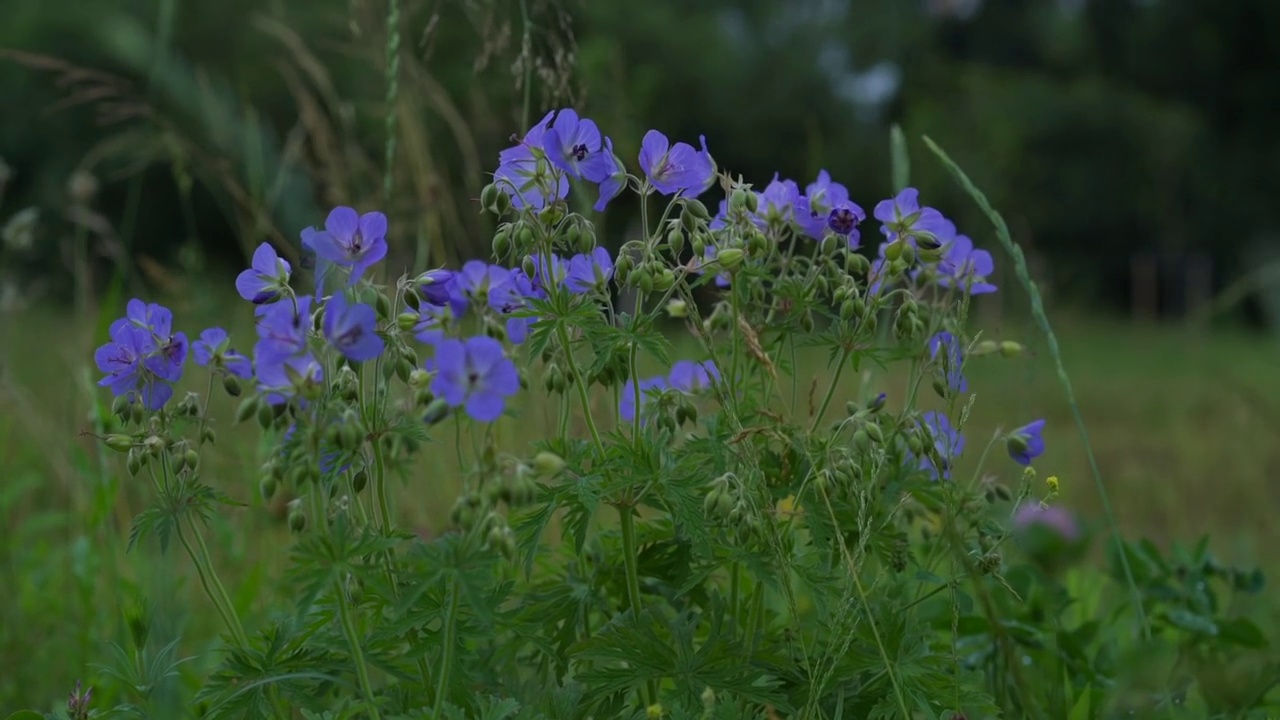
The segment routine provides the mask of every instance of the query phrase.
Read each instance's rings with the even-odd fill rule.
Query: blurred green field
[[[127,642],[127,615],[137,610],[139,597],[152,598],[152,646],[181,636],[183,654],[196,655],[209,648],[217,625],[181,552],[160,554],[151,542],[126,555],[129,519],[144,507],[150,487],[122,475],[122,464],[81,433],[90,430],[90,402],[109,402],[108,394],[93,387],[98,375],[91,361],[98,321],[37,310],[5,318],[0,326],[0,519],[0,588],[0,668],[0,709],[47,704],[108,657],[104,642]],[[1272,499],[1269,485],[1280,472],[1280,375],[1275,372],[1280,349],[1260,337],[1222,330],[1209,333],[1055,313],[1053,320],[1120,527],[1129,537],[1148,536],[1161,545],[1210,534],[1223,561],[1280,569],[1280,532],[1265,511]],[[983,357],[972,360],[967,370],[976,402],[965,432],[970,442],[959,475],[965,478],[999,423],[1019,424],[1045,416],[1049,449],[1036,465],[1041,477],[1060,477],[1064,502],[1101,525],[1100,505],[1084,450],[1048,355],[1033,328],[1021,320],[1015,324],[982,323],[993,337],[1021,340],[1029,350],[1022,358]],[[210,540],[221,571],[246,618],[273,592],[270,580],[285,561],[290,539],[283,521],[257,494],[257,469],[264,454],[257,425],[231,426],[234,404],[220,390],[214,394],[219,450],[204,460],[207,479],[247,507],[226,509],[215,521]],[[426,533],[440,526],[457,494],[453,431],[447,424],[398,493],[402,520]],[[229,314],[240,320],[229,328],[246,350],[252,337],[249,314],[236,299],[197,287],[174,305],[177,326],[192,335]],[[555,406],[521,408],[522,417],[499,424],[500,441],[513,450],[554,424]],[[996,448],[986,469],[1013,484],[1020,470]],[[829,374],[819,357],[803,359],[802,382]],[[905,379],[892,374],[875,381],[892,398]],[[186,388],[204,390],[205,376],[191,365]],[[839,398],[854,396],[860,378],[850,372]]]

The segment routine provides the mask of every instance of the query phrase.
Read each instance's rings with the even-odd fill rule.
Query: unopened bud
[[[129,436],[121,434],[113,434],[108,436],[103,440],[107,447],[118,452],[128,452],[134,445],[133,439]]]
[[[355,474],[352,479],[352,488],[355,494],[359,494],[368,485],[368,475],[367,471],[362,469]]]
[[[278,489],[278,481],[273,475],[269,474],[261,478],[259,482],[259,489],[264,501],[270,502],[275,495]]]
[[[423,418],[424,423],[429,426],[435,425],[442,421],[448,416],[449,408],[447,401],[443,398],[436,398],[427,407],[424,413]]]
[[[727,248],[718,252],[716,259],[720,266],[727,270],[731,270],[740,264],[744,256],[744,251],[737,248]]]
[[[137,476],[141,469],[143,464],[143,457],[138,448],[134,448],[129,451],[127,461],[127,468],[131,476]]]
[[[259,402],[257,397],[250,397],[241,402],[237,409],[235,416],[235,421],[237,424],[246,421],[258,411]]]
[[[1020,343],[1013,341],[1004,341],[1000,343],[1000,349],[1001,355],[1007,358],[1015,357],[1020,355],[1024,352],[1024,348]]]
[[[398,328],[403,332],[411,332],[419,322],[419,318],[418,314],[410,312],[406,312],[398,315],[396,319]]]
[[[188,448],[184,455],[186,467],[193,471],[197,469],[199,464],[199,454],[193,449]]]
[[[565,466],[565,460],[557,454],[547,451],[543,451],[536,454],[531,462],[532,466],[539,476],[544,477],[553,477],[559,474]]]
[[[666,312],[670,317],[678,319],[683,319],[688,317],[688,307],[686,301],[679,299],[671,299],[666,306]]]
[[[307,522],[306,515],[299,509],[294,509],[289,512],[288,517],[288,526],[293,533],[300,533],[305,529]]]

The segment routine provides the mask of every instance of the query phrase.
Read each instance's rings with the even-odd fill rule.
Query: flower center
[[[571,153],[577,161],[582,162],[588,153],[588,147],[583,143],[579,143],[573,147]]]

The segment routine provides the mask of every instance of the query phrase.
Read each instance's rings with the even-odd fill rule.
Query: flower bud
[[[533,246],[535,242],[535,237],[532,229],[526,224],[522,224],[516,232],[515,236],[518,243],[518,251],[523,252],[528,252]]]
[[[590,222],[584,220],[580,224],[573,226],[576,235],[571,244],[576,252],[582,254],[589,254],[596,248],[596,240],[594,228]]]
[[[539,476],[544,477],[553,477],[559,474],[565,466],[565,460],[557,454],[547,451],[543,451],[536,454],[532,460],[532,466]]]
[[[807,333],[812,332],[815,326],[815,323],[812,312],[807,310],[800,316],[800,325],[802,330]]]
[[[615,262],[614,271],[615,279],[619,285],[626,285],[629,276],[634,268],[634,262],[630,255],[620,253]]]
[[[685,199],[685,213],[693,215],[697,219],[704,222],[709,221],[711,217],[707,207],[700,201],[696,199]]]
[[[293,534],[301,533],[305,529],[307,522],[306,516],[302,510],[297,508],[290,510],[287,519],[288,525]]]
[[[685,241],[685,233],[678,227],[673,227],[667,234],[666,241],[672,255],[678,258],[684,249]]]
[[[885,248],[885,257],[891,264],[898,262],[901,258],[903,253],[903,249],[906,245],[905,241],[899,239],[888,242]]]
[[[143,465],[143,455],[138,448],[131,448],[128,454],[126,466],[130,475],[136,477],[140,471]]]
[[[383,292],[378,292],[374,294],[374,305],[379,319],[384,321],[392,318],[392,304],[389,298]]]
[[[871,439],[869,434],[865,428],[855,432],[853,438],[853,444],[859,451],[866,452],[870,449],[871,443]]]
[[[130,415],[130,403],[128,395],[120,395],[113,400],[112,407],[112,413],[121,419],[127,421]]]
[[[492,253],[496,259],[501,260],[507,257],[512,249],[510,233],[504,230],[499,230],[494,236],[491,247]]]
[[[121,434],[112,434],[105,437],[104,442],[108,448],[118,452],[127,452],[133,448],[133,440],[130,436]]]
[[[264,429],[270,429],[274,424],[276,416],[273,406],[266,403],[260,403],[257,407],[257,419],[260,426]]]
[[[234,421],[238,424],[246,421],[249,417],[254,415],[258,411],[259,399],[255,396],[251,396],[241,402],[236,411]]]
[[[1007,438],[1006,442],[1008,451],[1012,455],[1024,455],[1027,451],[1027,446],[1026,439],[1020,435],[1012,435]]]
[[[408,332],[412,331],[419,321],[419,317],[416,313],[406,312],[398,315],[396,321],[398,328],[403,332]]]
[[[845,300],[842,304],[839,311],[839,316],[843,321],[847,322],[853,319],[857,314],[857,307],[853,300]]]
[[[415,364],[408,357],[401,356],[395,364],[395,371],[398,378],[403,382],[407,383],[412,373],[416,371]]]
[[[663,706],[659,703],[654,703],[646,708],[646,716],[647,720],[659,720],[664,716],[665,712]]]
[[[497,205],[498,202],[497,197],[506,193],[494,183],[490,183],[483,188],[480,195],[480,205],[483,212],[490,212],[499,215]]]
[[[747,232],[746,243],[746,248],[752,257],[759,257],[767,253],[769,246],[769,241],[765,234],[757,229],[753,228]]]
[[[272,475],[269,474],[262,477],[259,482],[259,489],[264,501],[270,502],[275,495],[278,489],[278,480]]]
[[[906,243],[902,243],[900,258],[899,259],[908,267],[915,265],[917,258],[917,252],[915,247]]]
[[[664,268],[653,278],[653,289],[658,292],[664,292],[672,287],[675,283],[675,276],[673,271],[668,268]]]
[[[403,288],[401,295],[404,302],[405,306],[415,311],[418,310],[421,304],[421,296],[411,285]]]
[[[877,444],[882,444],[884,440],[882,431],[878,424],[874,423],[868,423],[864,428],[871,441]]]
[[[747,211],[754,214],[758,211],[758,194],[751,191],[746,191],[746,207]]]
[[[737,248],[728,248],[717,252],[716,260],[720,266],[727,270],[731,270],[740,265],[744,256],[744,251]]]
[[[847,246],[847,240],[840,236],[829,233],[825,235],[820,243],[820,251],[822,255],[830,257],[833,256],[843,248]]]
[[[429,426],[437,424],[445,419],[449,413],[449,407],[447,401],[442,398],[435,398],[427,407],[424,413],[423,418],[424,423]]]
[[[983,340],[975,344],[969,355],[974,357],[992,354],[999,351],[999,343],[992,340]]]
[[[184,455],[186,467],[194,472],[198,468],[199,462],[199,456],[196,450],[188,448]]]
[[[683,319],[688,317],[688,306],[685,300],[677,299],[672,299],[667,304],[665,309],[669,317],[677,319]]]
[[[674,231],[678,229],[678,227],[683,227],[687,232],[692,233],[698,231],[700,224],[697,218],[690,213],[686,212],[681,214],[679,226],[673,226],[672,230]]]
[[[1004,341],[1000,343],[1000,351],[1002,356],[1008,358],[1016,357],[1022,354],[1024,350],[1023,346],[1021,344],[1014,341]]]
[[[856,252],[850,252],[845,255],[845,267],[846,271],[855,277],[864,277],[870,272],[871,262],[866,256]]]

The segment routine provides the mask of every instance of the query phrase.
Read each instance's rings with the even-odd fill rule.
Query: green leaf
[[[1266,636],[1254,622],[1244,616],[1221,621],[1217,623],[1219,639],[1225,643],[1259,649],[1268,647],[1270,643]]]
[[[1068,715],[1067,720],[1089,720],[1091,717],[1091,686],[1086,685],[1080,694]]]
[[[7,716],[6,720],[45,720],[46,716],[32,710],[20,710]]]
[[[895,124],[891,127],[890,137],[891,145],[891,161],[893,189],[895,193],[909,186],[910,170],[910,163],[909,154],[904,133],[899,125]]]
[[[1176,627],[1196,634],[1213,637],[1219,634],[1219,627],[1211,618],[1180,608],[1173,608],[1166,612],[1166,619]]]

